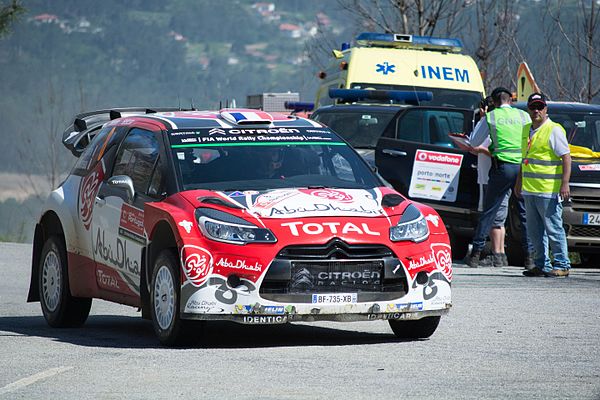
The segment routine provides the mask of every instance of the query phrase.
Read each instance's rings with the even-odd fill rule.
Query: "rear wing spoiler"
[[[62,143],[75,157],[79,157],[94,137],[106,123],[112,120],[124,117],[128,117],[137,115],[152,114],[158,112],[182,111],[182,108],[151,108],[132,107],[128,108],[119,108],[100,110],[83,113],[76,115],[73,123],[66,128],[62,136]]]

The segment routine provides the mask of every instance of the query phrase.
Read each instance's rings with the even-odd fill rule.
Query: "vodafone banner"
[[[456,201],[460,171],[463,155],[461,154],[446,153],[433,151],[417,150],[415,157],[409,191],[409,196],[415,198],[420,198],[452,202]]]

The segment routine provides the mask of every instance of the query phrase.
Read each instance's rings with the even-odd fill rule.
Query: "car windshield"
[[[595,152],[600,152],[600,114],[578,113],[552,113],[550,109],[549,116],[553,121],[561,124],[565,129],[569,144],[588,148]]]
[[[378,140],[389,123],[398,110],[396,107],[391,107],[389,111],[351,110],[318,113],[312,118],[326,125],[332,129],[350,143],[354,148],[375,148]]]
[[[430,101],[420,101],[419,104],[408,103],[412,105],[433,106],[453,107],[471,109],[477,109],[480,103],[483,99],[481,93],[472,91],[426,87],[395,85],[389,85],[365,83],[353,83],[349,88],[356,89],[394,90],[405,91],[422,91],[431,92],[433,96]],[[382,100],[383,103],[388,103],[390,101]],[[370,102],[375,102],[370,100]]]
[[[380,185],[379,180],[360,157],[351,148],[328,129],[285,128],[277,129],[207,129],[188,131],[170,131],[169,137],[179,179],[184,190],[203,189],[227,191],[246,190],[263,190],[279,188],[306,187],[316,187],[369,189]]]

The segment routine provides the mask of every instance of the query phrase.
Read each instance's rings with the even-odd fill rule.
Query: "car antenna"
[[[195,107],[193,98],[191,98],[191,109],[192,111],[196,111],[196,108]]]
[[[181,100],[179,95],[177,96],[178,98],[178,105],[179,111],[182,111],[181,104]]]

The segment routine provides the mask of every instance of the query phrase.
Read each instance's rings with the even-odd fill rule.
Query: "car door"
[[[470,133],[473,126],[473,112],[469,110],[438,107],[412,107],[398,113],[394,120],[389,124],[376,146],[375,160],[380,174],[398,190],[409,197],[433,206],[440,205],[462,208],[477,209],[479,194],[477,182],[477,160],[475,156],[458,148],[449,137],[449,133]]]
[[[159,155],[160,141],[159,133],[132,127],[120,144],[115,157],[114,165],[108,178],[103,181],[96,197],[96,202],[92,222],[92,238],[96,271],[97,284],[102,289],[133,297],[139,296],[140,286],[140,275],[142,267],[142,250],[146,246],[147,236],[144,230],[144,206],[146,202],[155,200],[160,191],[156,188],[160,185],[162,172]]]

